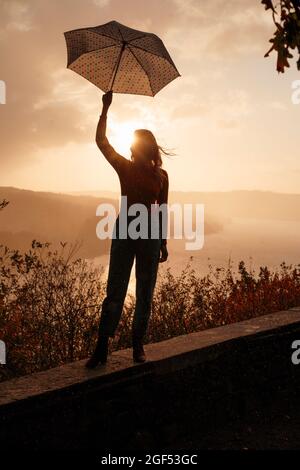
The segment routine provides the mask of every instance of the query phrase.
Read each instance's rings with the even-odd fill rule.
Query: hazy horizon
[[[0,185],[0,188],[13,189],[29,191],[37,192],[54,193],[52,194],[80,195],[84,196],[86,195],[95,196],[107,194],[115,194],[116,196],[121,195],[120,188],[114,189],[97,189],[93,188],[89,189],[84,189],[72,191],[64,190],[55,191],[47,188],[43,189],[36,189],[24,187],[20,187],[12,185]],[[199,190],[184,190],[174,188],[168,192],[171,194],[178,193],[188,193],[186,194],[195,193],[225,193],[240,192],[267,193],[279,195],[287,195],[296,196],[300,195],[300,190],[297,192],[285,192],[272,190],[260,189],[246,189],[248,188],[241,189],[235,188],[237,189],[219,190],[212,190],[208,191],[197,189]]]
[[[169,198],[170,202],[181,202],[203,203],[205,207],[205,236],[203,249],[195,251],[186,251],[185,240],[168,239],[169,259],[160,269],[162,273],[169,267],[178,274],[186,265],[191,255],[193,258],[193,267],[202,274],[208,273],[210,263],[215,266],[226,267],[230,258],[237,269],[237,262],[242,260],[256,268],[266,264],[270,269],[278,268],[281,262],[299,264],[300,202],[300,193],[295,195],[266,192],[231,191],[227,192],[171,192]],[[54,247],[59,247],[61,241],[73,242],[78,240],[82,244],[79,255],[105,267],[108,263],[110,240],[99,240],[96,236],[96,226],[100,219],[96,215],[96,207],[102,202],[110,202],[118,209],[118,192],[97,192],[93,194],[67,194],[0,187],[0,200],[5,199],[11,202],[1,213],[0,236],[0,244],[7,245],[14,249],[29,250],[33,238],[42,242],[51,242]]]

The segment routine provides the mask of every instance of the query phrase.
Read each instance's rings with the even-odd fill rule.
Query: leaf
[[[272,0],[262,0],[261,3],[265,6],[265,10],[269,10],[270,8],[275,14],[275,8],[274,8]]]

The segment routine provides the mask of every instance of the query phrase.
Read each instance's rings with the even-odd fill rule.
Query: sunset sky
[[[241,189],[256,189],[298,193],[300,173],[299,146],[300,105],[291,104],[292,82],[300,79],[294,63],[284,75],[278,75],[275,69],[276,54],[267,59],[263,57],[268,48],[274,28],[269,12],[265,12],[259,0],[34,0],[20,1],[0,0],[0,79],[5,81],[7,89],[7,103],[0,106],[0,153],[1,163],[0,186],[12,186],[30,189],[58,191],[118,190],[119,184],[117,176],[96,147],[95,132],[100,110],[102,92],[90,83],[66,68],[67,58],[64,31],[87,26],[95,26],[114,20],[133,28],[155,33],[162,38],[181,75],[154,97],[115,94],[108,118],[108,137],[119,152],[128,157],[131,136],[135,128],[146,127],[152,130],[160,144],[176,152],[176,156],[165,159],[164,165],[169,173],[171,190],[218,191]]]

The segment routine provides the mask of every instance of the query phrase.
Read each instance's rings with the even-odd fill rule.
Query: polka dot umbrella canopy
[[[153,96],[169,83],[180,75],[161,39],[154,34],[132,29],[116,21],[112,21],[99,26],[83,28],[70,31],[64,33],[67,46],[68,58],[67,67],[85,78],[105,92],[111,90],[115,93],[123,93]]]

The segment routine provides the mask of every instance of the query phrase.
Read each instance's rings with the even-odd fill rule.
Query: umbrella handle
[[[117,73],[117,72],[119,68],[120,63],[123,52],[125,49],[127,42],[123,40],[122,45],[118,59],[118,61],[113,75],[112,82],[111,86],[110,87],[109,91],[113,91],[113,87]]]

